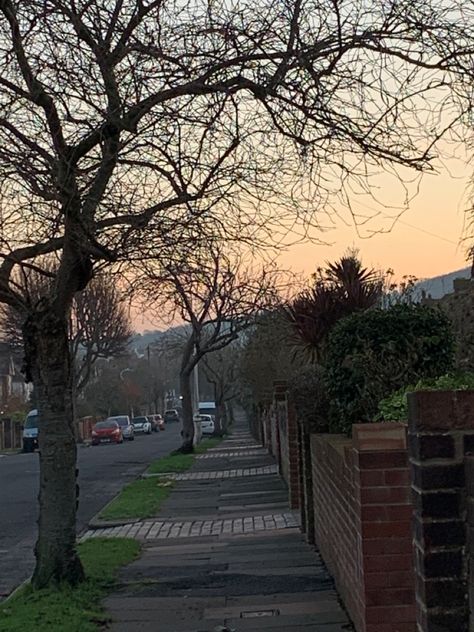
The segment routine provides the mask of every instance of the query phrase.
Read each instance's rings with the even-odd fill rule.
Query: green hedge
[[[464,373],[460,374],[450,373],[437,378],[433,379],[425,379],[419,380],[416,384],[405,387],[393,393],[388,397],[379,402],[377,419],[381,421],[406,421],[408,416],[407,393],[422,390],[474,390],[474,373]]]
[[[340,321],[334,328],[329,337],[325,379],[329,400],[329,419],[331,432],[350,432],[352,424],[375,420],[379,411],[379,402],[407,384],[416,384],[421,378],[434,378],[447,373],[452,369],[454,357],[454,339],[449,319],[439,310],[425,306],[404,304],[394,306],[386,310],[376,309],[361,313],[356,313]]]

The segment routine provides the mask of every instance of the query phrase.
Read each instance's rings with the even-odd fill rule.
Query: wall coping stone
[[[354,449],[362,452],[396,450],[407,450],[407,440],[406,436],[407,430],[407,425],[400,422],[382,422],[380,423],[367,423],[354,425],[352,429],[353,443]]]
[[[419,391],[408,394],[409,420],[409,426],[410,432],[415,433],[422,431],[443,430],[474,430],[474,390],[467,391]]]

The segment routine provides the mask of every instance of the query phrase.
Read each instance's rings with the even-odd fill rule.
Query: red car
[[[92,445],[97,445],[101,443],[123,443],[123,438],[122,431],[119,425],[116,421],[111,421],[107,420],[96,423],[92,430]]]

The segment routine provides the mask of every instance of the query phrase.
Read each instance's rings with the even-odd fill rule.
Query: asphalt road
[[[13,589],[30,575],[34,566],[34,557],[33,550],[37,529],[37,505],[39,462],[38,453],[0,456],[0,600],[8,595]],[[86,527],[88,521],[109,501],[115,496],[125,483],[137,477],[153,459],[167,454],[172,450],[179,446],[181,424],[168,424],[165,431],[148,435],[138,435],[133,442],[125,442],[120,445],[106,445],[78,448],[78,456],[80,499],[78,515],[78,534]]]

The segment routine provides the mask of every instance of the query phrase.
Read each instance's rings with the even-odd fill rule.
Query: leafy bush
[[[340,321],[329,335],[326,369],[326,381],[330,404],[330,427],[333,432],[349,432],[353,423],[372,421],[376,418],[379,402],[407,384],[415,384],[422,378],[435,378],[452,370],[454,354],[454,340],[449,319],[439,310],[419,305],[399,304],[386,310],[376,309],[354,314]]]
[[[291,380],[289,384],[289,388],[290,394],[295,404],[298,420],[304,425],[307,432],[326,432],[329,430],[328,419],[329,400],[324,379],[324,372],[322,367],[318,365],[310,365],[302,370],[298,375]]]
[[[395,392],[390,396],[379,402],[379,412],[376,418],[381,421],[406,421],[408,416],[407,393],[422,390],[474,390],[474,373],[457,374],[449,373],[438,378],[425,379],[419,380],[417,384],[405,387]]]

